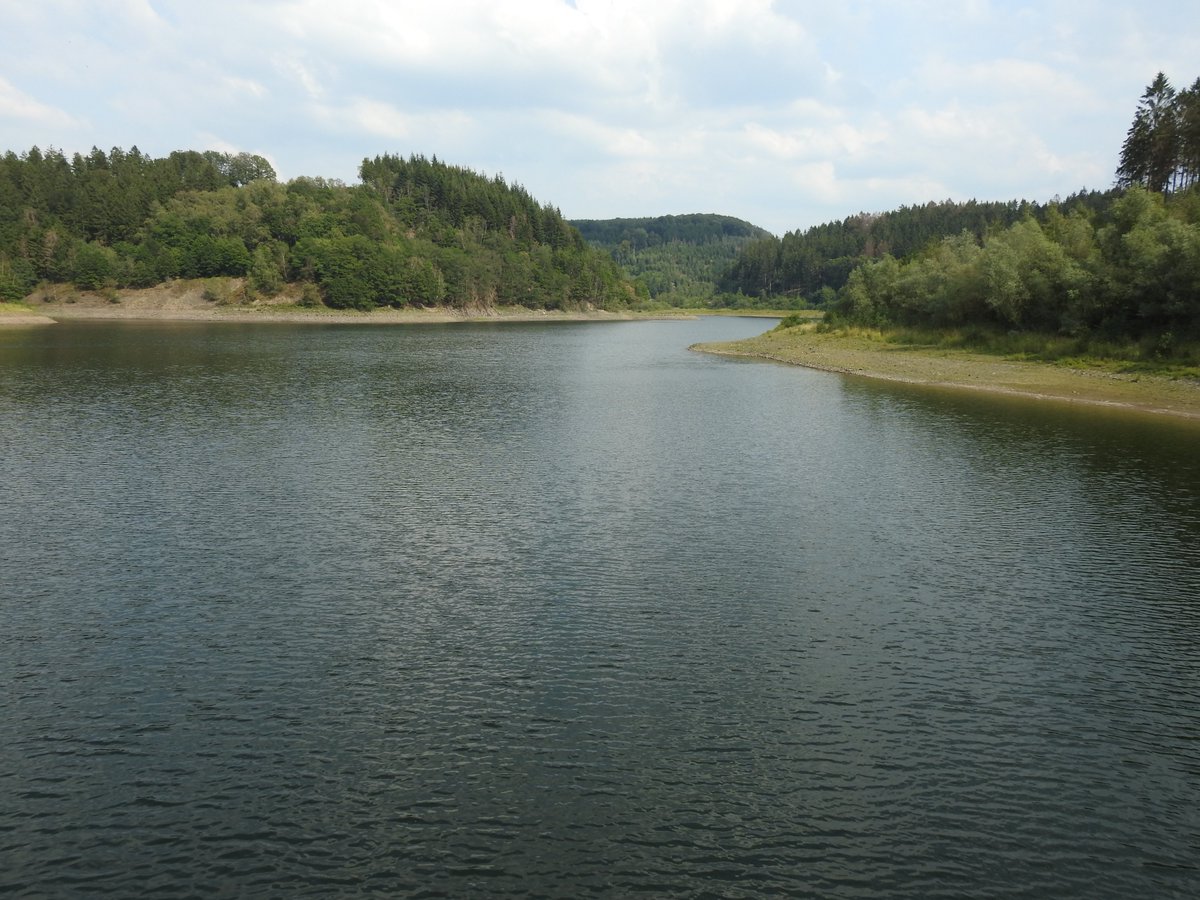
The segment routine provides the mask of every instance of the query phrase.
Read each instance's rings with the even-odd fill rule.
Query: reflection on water
[[[1196,426],[1112,412],[858,381],[794,368],[701,356],[685,346],[760,332],[760,321],[367,328],[84,324],[0,334],[0,719],[0,889],[21,896],[364,893],[757,896],[791,892],[856,896],[1191,896],[1200,886],[1195,850],[1200,841],[1200,464]]]

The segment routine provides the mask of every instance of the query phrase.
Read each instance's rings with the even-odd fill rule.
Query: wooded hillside
[[[70,282],[88,291],[147,286],[178,277],[244,276],[250,294],[275,294],[287,281],[310,285],[309,294],[333,307],[367,309],[377,306],[514,304],[545,308],[628,306],[635,290],[608,255],[590,248],[554,207],[537,203],[522,187],[422,156],[381,156],[362,161],[360,186],[317,178],[298,178],[281,185],[262,157],[184,151],[156,160],[134,149],[66,158],[61,152],[34,148],[20,156],[10,151],[0,161],[0,299],[22,299],[40,282]]]
[[[660,304],[685,307],[720,306],[728,299],[717,296],[719,278],[747,244],[770,236],[769,232],[737,218],[712,214],[689,214],[644,218],[623,218],[604,220],[571,220],[589,243],[609,253],[631,276],[635,277],[648,296]]]
[[[845,284],[852,270],[866,262],[888,256],[906,260],[944,237],[966,233],[979,240],[992,230],[1008,226],[1029,216],[1044,219],[1052,206],[1066,212],[1077,208],[1098,209],[1108,204],[1113,193],[1081,192],[1059,203],[1040,205],[1026,201],[984,202],[932,201],[881,213],[859,213],[841,220],[787,233],[781,238],[769,237],[747,244],[718,280],[720,290],[754,296],[800,298],[815,306],[826,305]]]

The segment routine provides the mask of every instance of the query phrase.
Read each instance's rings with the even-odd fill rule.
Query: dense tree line
[[[1098,216],[1080,208],[1066,214],[1052,208],[1041,222],[1032,215],[980,239],[968,231],[939,241],[905,263],[889,255],[853,270],[833,307],[836,314],[857,323],[950,326],[979,323],[1014,329],[1116,337],[1158,335],[1169,344],[1173,338],[1200,335],[1200,194],[1196,189],[1169,199],[1138,186],[1131,188]]]
[[[687,214],[637,218],[620,218],[601,220],[571,220],[588,242],[610,249],[627,242],[634,250],[641,250],[675,242],[696,245],[716,244],[729,240],[750,240],[768,236],[769,232],[741,219],[717,214]]]
[[[19,299],[41,282],[71,282],[87,290],[150,286],[170,279],[221,276],[244,277],[249,293],[275,294],[288,282],[311,282],[329,306],[364,309],[382,305],[515,303],[535,307],[624,306],[634,298],[633,287],[607,255],[590,248],[554,207],[538,205],[523,188],[424,157],[383,156],[362,161],[360,186],[314,178],[298,178],[280,185],[267,160],[246,154],[178,152],[160,160],[115,148],[67,160],[61,152],[33,149],[21,156],[9,151],[0,162],[0,298]]]
[[[979,240],[993,230],[1014,224],[1030,215],[1043,219],[1050,209],[1102,208],[1112,197],[1108,194],[1081,192],[1057,204],[1040,205],[1024,201],[994,202],[932,202],[877,214],[862,213],[837,221],[787,233],[781,238],[769,237],[748,244],[717,281],[722,291],[755,296],[801,299],[818,306],[827,304],[846,283],[852,270],[865,262],[888,256],[904,261],[942,238],[967,232]]]
[[[664,305],[694,307],[726,305],[732,299],[718,295],[717,281],[746,245],[770,236],[769,232],[737,218],[712,214],[690,214],[643,218],[623,218],[604,220],[572,220],[589,243],[610,253],[616,262],[632,275],[650,298]]]

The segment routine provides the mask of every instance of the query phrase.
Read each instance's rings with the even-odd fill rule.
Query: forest
[[[0,160],[0,300],[20,300],[42,283],[72,283],[80,289],[101,291],[150,286],[176,278],[243,277],[247,299],[277,294],[288,283],[300,283],[307,302],[364,310],[380,306],[429,305],[480,306],[511,304],[537,308],[626,307],[636,300],[635,287],[610,256],[589,246],[554,206],[539,204],[520,186],[421,156],[379,156],[362,161],[359,186],[305,176],[281,185],[267,160],[247,154],[179,151],[156,160],[133,148],[66,157],[58,150],[33,148],[19,156],[10,150]]]
[[[1026,201],[989,202],[944,200],[878,213],[861,212],[842,220],[814,226],[802,232],[788,232],[781,238],[770,236],[748,244],[717,279],[719,291],[766,297],[799,299],[811,306],[826,306],[859,265],[888,256],[906,260],[941,238],[966,232],[979,239],[999,227],[1007,227],[1029,216],[1044,218],[1050,207]],[[1060,209],[1099,208],[1108,202],[1111,193],[1081,192],[1054,206]]]
[[[830,309],[837,317],[857,323],[944,326],[987,324],[1006,328],[1078,335],[1135,336],[1150,334],[1181,336],[1200,333],[1200,198],[1195,191],[1168,199],[1139,185],[1130,188],[1096,216],[1079,210],[1066,214],[1052,208],[1042,222],[1031,216],[979,239],[969,233],[944,238],[903,262],[889,255],[854,269]]]
[[[770,236],[767,231],[737,218],[713,214],[688,214],[643,218],[622,218],[606,220],[575,220],[571,222],[589,243],[605,251],[634,278],[656,306],[693,308],[729,305],[729,299],[740,299],[747,307],[760,298],[726,298],[718,295],[717,281],[746,245]]]
[[[832,319],[860,324],[944,327],[971,325],[1066,334],[1140,338],[1157,335],[1155,346],[1165,351],[1179,338],[1200,336],[1200,81],[1177,92],[1161,72],[1141,97],[1121,153],[1113,190],[1084,192],[1051,203],[932,203],[877,215],[863,215],[747,245],[724,275],[721,287],[748,293],[798,295],[829,310]]]
[[[1163,340],[1200,335],[1200,79],[1178,92],[1160,72],[1139,100],[1110,190],[1081,192],[1050,202],[931,202],[881,213],[862,213],[777,238],[741,219],[705,214],[567,222],[557,208],[538,203],[522,186],[419,155],[364,158],[358,185],[305,176],[280,184],[268,160],[247,153],[176,151],[161,159],[118,148],[67,157],[55,149],[6,152],[0,160],[0,300],[21,300],[41,285],[70,283],[81,289],[109,293],[184,278],[241,278],[246,299],[277,294],[288,284],[298,285],[305,303],[365,310],[381,306],[514,304],[533,308],[824,307],[834,321],[940,327],[974,324],[1072,334],[1161,335]]]

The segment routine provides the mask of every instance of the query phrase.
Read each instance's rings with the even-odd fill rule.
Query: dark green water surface
[[[16,897],[487,896],[1192,897],[1200,895],[1200,431],[1195,424],[1069,406],[918,389],[687,352],[689,343],[757,334],[771,323],[734,321],[389,327],[102,323],[0,331],[0,895]]]

